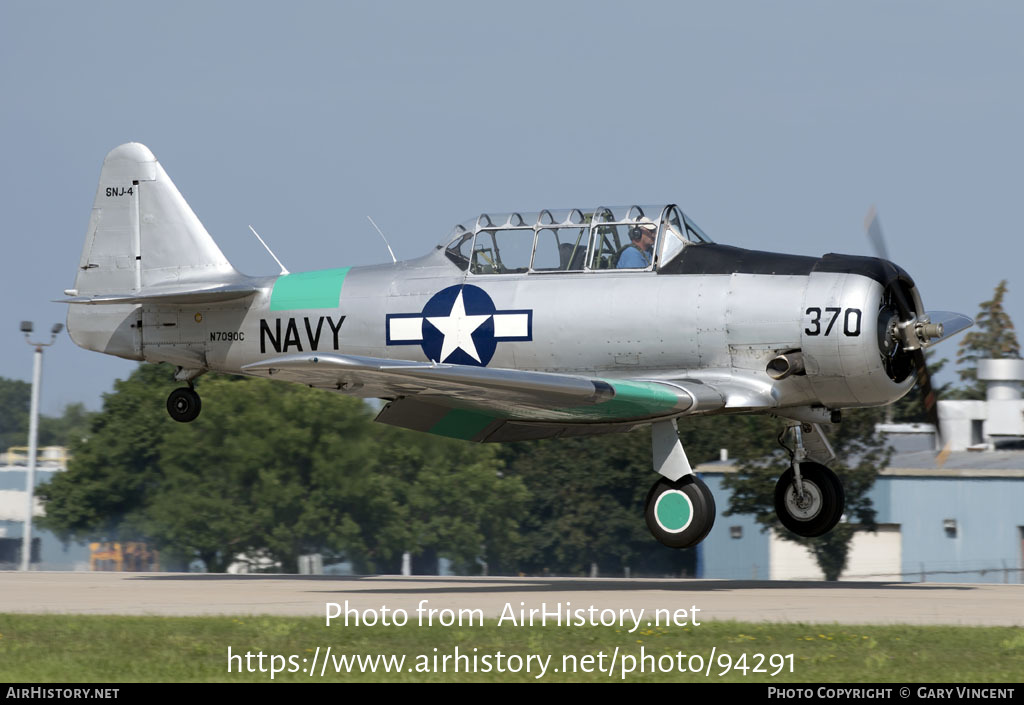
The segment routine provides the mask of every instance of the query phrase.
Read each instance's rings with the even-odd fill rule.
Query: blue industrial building
[[[878,580],[919,582],[1024,582],[1024,451],[953,452],[939,468],[934,450],[895,454],[869,493],[877,513],[878,532],[858,534],[843,580]],[[718,513],[714,529],[700,546],[699,577],[729,579],[821,579],[821,573],[807,553],[794,544],[765,533],[750,515],[724,516],[728,506],[728,492],[721,485],[726,474],[737,471],[731,462],[705,463],[697,469],[716,497]]]

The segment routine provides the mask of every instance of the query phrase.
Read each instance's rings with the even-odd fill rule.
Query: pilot
[[[651,265],[653,249],[656,238],[656,226],[650,222],[641,222],[632,226],[629,231],[630,243],[620,254],[616,268],[645,268]]]

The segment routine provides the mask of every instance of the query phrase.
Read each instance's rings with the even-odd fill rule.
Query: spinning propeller
[[[900,382],[916,371],[916,383],[922,392],[927,420],[939,431],[937,400],[925,360],[924,349],[961,331],[973,323],[972,319],[957,313],[941,311],[926,312],[915,310],[920,307],[919,299],[914,299],[900,281],[898,268],[890,262],[884,237],[876,209],[871,207],[865,221],[866,232],[876,255],[892,268],[892,283],[887,287],[879,317],[879,346],[885,358],[885,369],[893,380]]]

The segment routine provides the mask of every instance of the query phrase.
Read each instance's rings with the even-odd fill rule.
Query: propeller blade
[[[929,312],[926,324],[923,316],[918,317],[901,286],[896,283],[889,291],[901,322],[917,321],[913,339],[905,337],[903,344],[913,348],[903,352],[911,354],[916,373],[916,384],[920,391],[927,421],[934,426],[939,447],[943,447],[937,405],[937,398],[925,359],[924,346],[934,344],[952,336],[973,324],[973,320],[959,313],[940,311]],[[876,208],[872,205],[865,219],[865,228],[868,239],[877,257],[889,261],[889,255]],[[940,468],[949,456],[948,443],[938,455],[937,463]]]
[[[937,324],[942,326],[942,334],[940,337],[931,339],[928,343],[929,346],[947,339],[973,325],[974,321],[969,317],[958,313],[946,311],[929,311],[927,315],[929,320],[933,324]]]
[[[894,284],[886,290],[891,294],[893,303],[895,304],[901,321],[907,321],[915,316],[915,312],[902,287],[898,284]],[[886,261],[885,265],[886,269],[895,270],[895,266],[890,262]]]
[[[933,425],[935,429],[936,445],[938,452],[936,456],[936,466],[941,469],[950,455],[950,444],[943,441],[937,407],[937,399],[925,361],[925,355],[923,350],[919,349],[914,352],[914,361],[917,368],[917,380],[922,396],[927,422]]]
[[[916,381],[920,389],[921,393],[927,421],[935,426],[937,434],[939,430],[939,421],[937,409],[937,400],[925,359],[924,350],[918,349],[913,352],[915,366],[917,370],[917,376]]]
[[[877,257],[882,259],[889,260],[889,256],[877,212],[875,207],[872,205],[865,219],[865,227],[868,238]]]

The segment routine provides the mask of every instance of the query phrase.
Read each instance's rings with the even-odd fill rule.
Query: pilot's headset
[[[645,232],[649,233],[653,236],[655,232],[655,227],[653,222],[647,217],[641,217],[635,224],[630,227],[629,232],[630,241],[639,242]]]

